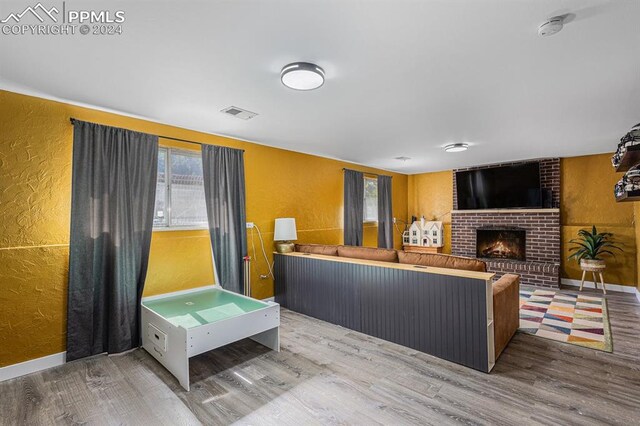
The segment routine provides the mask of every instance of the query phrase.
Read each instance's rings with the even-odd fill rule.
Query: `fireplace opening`
[[[476,248],[476,256],[480,258],[487,258],[508,259],[522,261],[526,261],[526,231],[521,229],[504,229],[487,228],[483,229],[477,229]]]

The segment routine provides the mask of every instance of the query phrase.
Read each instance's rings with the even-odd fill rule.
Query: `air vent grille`
[[[259,114],[233,106],[230,106],[220,111],[224,113],[240,119],[247,120],[251,119],[258,115]]]

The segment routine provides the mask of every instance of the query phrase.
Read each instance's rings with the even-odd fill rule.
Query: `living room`
[[[450,424],[634,424],[640,411],[640,203],[640,109],[638,2],[593,0],[538,1],[310,2],[166,2],[151,9],[144,3],[3,2],[0,11],[0,209],[2,216],[0,275],[0,424],[88,423],[93,424]]]

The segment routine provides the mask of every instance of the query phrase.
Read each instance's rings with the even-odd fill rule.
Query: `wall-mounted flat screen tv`
[[[493,167],[471,170],[460,171],[456,172],[457,201],[459,210],[489,209],[528,208],[542,208],[542,195],[539,162],[513,165]]]

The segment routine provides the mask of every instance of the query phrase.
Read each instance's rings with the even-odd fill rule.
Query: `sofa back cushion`
[[[354,246],[338,246],[338,256],[342,257],[378,261],[391,262],[398,263],[398,256],[397,251],[393,249],[377,248]]]
[[[338,256],[338,246],[334,245],[312,244],[295,244],[295,251],[298,252],[314,254],[333,256]]]
[[[441,254],[423,253],[411,253],[402,251],[398,251],[399,263],[444,268],[455,269],[482,272],[486,272],[486,263],[480,260],[471,258]]]

